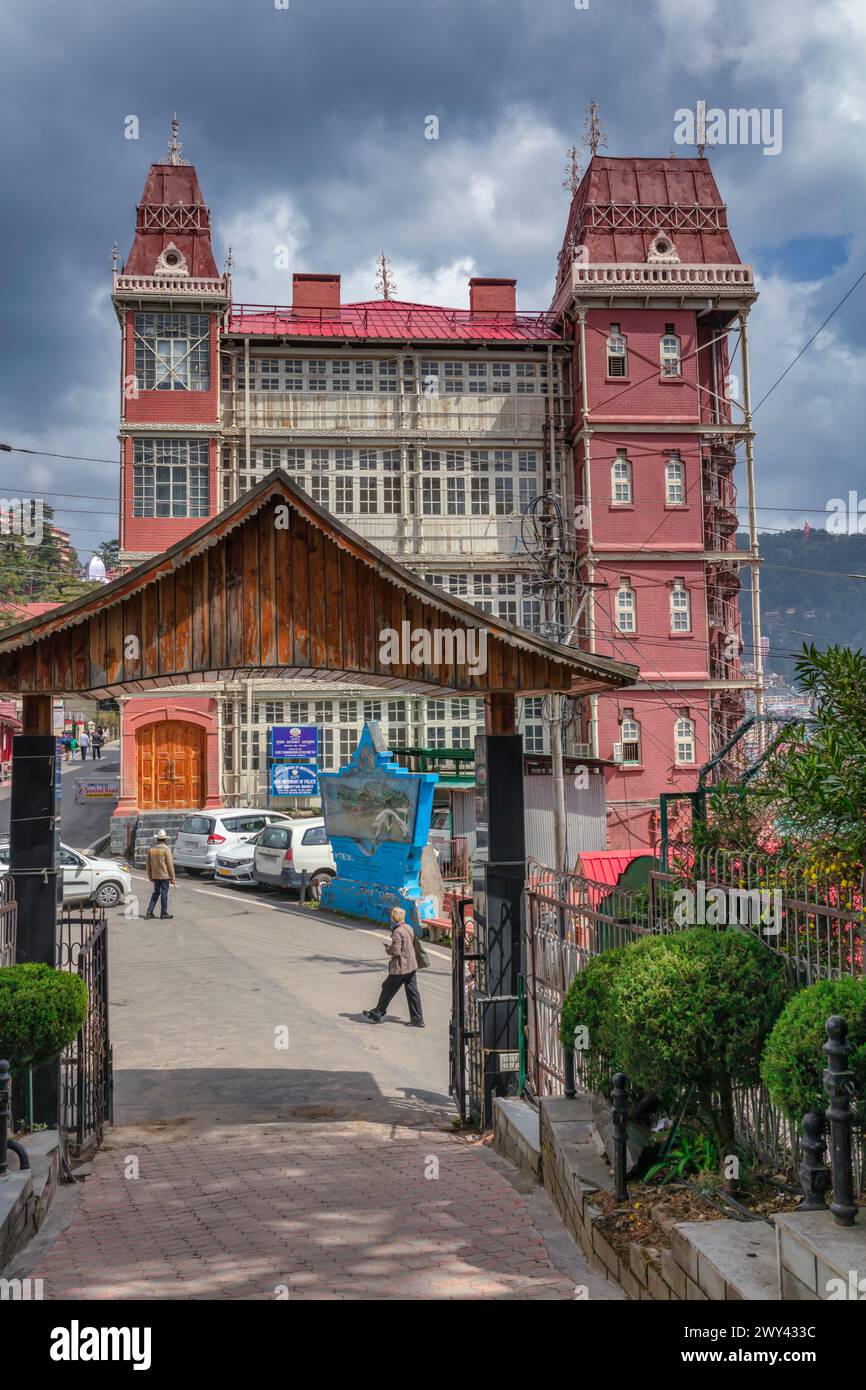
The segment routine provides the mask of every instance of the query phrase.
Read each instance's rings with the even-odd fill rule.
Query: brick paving
[[[49,1299],[574,1299],[576,1283],[556,1266],[534,1221],[530,1201],[513,1187],[503,1169],[476,1145],[448,1132],[361,1124],[250,1125],[178,1140],[156,1138],[142,1144],[140,1131],[115,1130],[84,1185],[73,1221],[29,1274],[44,1280],[44,1295]]]

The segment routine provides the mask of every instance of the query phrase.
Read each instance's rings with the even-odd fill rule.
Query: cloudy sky
[[[0,496],[23,489],[50,499],[82,556],[117,531],[118,330],[109,298],[111,243],[126,256],[149,162],[163,158],[171,113],[178,110],[185,155],[195,163],[213,217],[218,261],[233,246],[235,298],[249,303],[290,301],[292,270],[341,272],[344,299],[374,297],[375,255],[386,250],[402,298],[466,306],[470,274],[517,276],[520,306],[546,308],[569,199],[561,185],[566,149],[581,138],[586,102],[599,102],[611,155],[667,156],[674,147],[675,112],[703,100],[715,108],[756,107],[782,111],[782,149],[766,156],[759,145],[719,146],[709,152],[740,256],[755,267],[762,296],[752,314],[753,401],[759,400],[866,268],[866,7],[857,0],[591,0],[580,10],[572,0],[175,0],[0,0],[4,177],[0,202],[0,273],[3,279],[0,439],[37,450],[107,460],[95,463],[0,453]],[[762,526],[823,525],[827,500],[855,489],[866,498],[866,279],[756,415]],[[277,244],[290,247],[289,270],[274,269]],[[439,121],[439,140],[425,140],[425,119]],[[139,139],[125,139],[129,116],[138,117]]]

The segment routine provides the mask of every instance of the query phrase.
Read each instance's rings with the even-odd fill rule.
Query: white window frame
[[[679,716],[675,722],[674,729],[674,740],[675,762],[678,766],[693,765],[696,760],[695,737],[695,728],[694,721],[685,716]]]

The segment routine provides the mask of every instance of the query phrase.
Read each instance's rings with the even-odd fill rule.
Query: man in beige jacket
[[[390,942],[385,944],[385,950],[389,957],[389,972],[383,984],[377,1004],[372,1010],[363,1010],[364,1016],[372,1023],[380,1024],[390,1002],[401,988],[405,988],[410,1016],[410,1026],[424,1028],[421,1000],[416,978],[417,964],[415,949],[415,934],[411,925],[407,924],[405,910],[396,907],[391,909],[390,917],[392,933]]]
[[[161,920],[168,920],[173,917],[168,911],[168,895],[169,885],[176,886],[176,879],[172,853],[168,845],[166,831],[161,829],[157,833],[155,838],[156,842],[148,848],[146,859],[146,873],[153,886],[153,891],[145,917],[152,920],[157,900],[161,901]]]

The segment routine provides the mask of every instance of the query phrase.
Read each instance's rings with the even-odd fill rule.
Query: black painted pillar
[[[24,696],[23,733],[13,739],[10,833],[10,867],[14,879],[17,904],[17,934],[16,961],[56,964],[57,907],[60,888],[58,861],[61,804],[59,743],[52,731],[52,700],[50,696]],[[59,1060],[34,1073],[34,1120],[55,1127],[58,1122],[59,1084]],[[14,1094],[15,1121],[22,1119],[24,1077],[16,1076]]]

